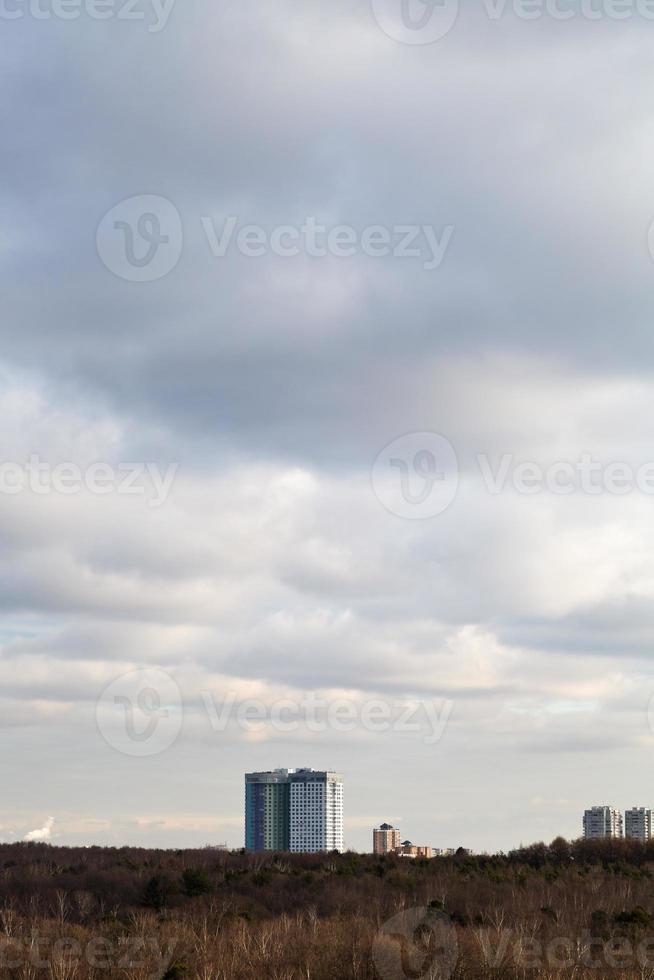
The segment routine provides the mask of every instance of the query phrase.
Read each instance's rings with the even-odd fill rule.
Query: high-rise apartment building
[[[279,769],[269,772],[246,773],[245,778],[245,845],[248,850],[257,851],[269,850],[278,851],[289,851],[289,770]]]
[[[273,850],[311,853],[343,849],[343,780],[340,774],[329,771],[317,771],[306,769],[280,769],[268,772],[250,773],[245,774],[245,847],[251,851]]]
[[[650,840],[652,836],[652,810],[641,807],[633,807],[625,811],[625,837],[635,839],[644,842]]]
[[[373,854],[385,854],[393,852],[400,847],[401,841],[401,837],[399,829],[395,828],[391,825],[384,823],[378,828],[373,829]]]
[[[583,830],[585,839],[610,838],[621,838],[623,834],[623,821],[622,814],[619,810],[606,806],[595,806],[584,811],[583,822]]]
[[[295,852],[313,853],[323,851],[343,851],[343,782],[341,774],[329,771],[314,771],[310,769],[299,769],[289,774],[290,792],[290,851]]]

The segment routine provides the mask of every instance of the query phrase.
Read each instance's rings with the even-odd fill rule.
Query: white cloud
[[[449,38],[420,50],[396,44],[378,29],[367,4],[282,1],[274,13],[252,0],[212,7],[189,0],[160,35],[139,34],[140,24],[13,23],[4,131],[9,142],[2,189],[13,237],[2,242],[3,338],[13,360],[0,371],[0,460],[147,461],[181,464],[167,505],[153,512],[139,496],[0,496],[0,678],[6,797],[1,821],[23,828],[40,822],[44,797],[65,842],[203,843],[209,832],[238,844],[243,770],[267,765],[332,764],[345,768],[351,844],[369,845],[367,827],[395,812],[398,793],[414,838],[432,841],[432,820],[452,844],[504,848],[538,833],[578,832],[577,805],[603,795],[638,797],[653,745],[646,718],[654,637],[651,498],[488,494],[476,464],[478,453],[546,464],[590,453],[607,462],[651,460],[653,266],[646,244],[654,203],[646,150],[652,146],[650,38],[637,24],[490,21],[467,9]],[[456,703],[443,739],[435,748],[387,736],[251,738],[234,726],[216,735],[201,714],[201,691],[272,701],[317,690],[333,697],[449,697]],[[413,261],[212,258],[199,219],[232,214],[270,229],[315,215],[328,224],[455,223],[456,232],[442,268],[431,274]],[[94,699],[116,675],[144,663],[172,671],[189,703],[182,736],[168,756],[137,767],[102,743],[94,724]],[[165,194],[184,215],[185,248],[175,273],[143,290],[109,275],[93,249],[97,222],[117,201],[144,191]],[[382,447],[408,431],[439,431],[455,445],[461,470],[460,492],[450,510],[430,522],[403,521],[385,511],[370,489],[370,466]],[[496,824],[468,819],[482,797],[497,799]],[[65,59],[50,42],[54,28],[67,32]],[[51,839],[53,820],[24,839]],[[149,84],[135,91],[134,78],[146,62]],[[189,814],[175,814],[170,799],[184,799]]]

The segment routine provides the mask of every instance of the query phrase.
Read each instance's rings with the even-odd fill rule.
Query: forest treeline
[[[461,849],[456,855],[428,860],[351,853],[310,855],[260,854],[214,850],[161,850],[57,847],[41,844],[0,844],[0,978],[83,980],[119,977],[129,980],[246,980],[263,977],[278,980],[412,980],[450,977],[455,980],[573,977],[654,977],[654,845],[625,840],[568,842],[559,838],[548,845],[539,843],[498,855],[473,855]],[[425,920],[417,930],[414,911],[425,910]],[[450,959],[442,959],[445,944]]]

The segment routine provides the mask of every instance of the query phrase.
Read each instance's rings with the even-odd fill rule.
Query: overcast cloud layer
[[[0,706],[3,839],[173,846],[242,842],[243,772],[283,765],[344,770],[347,845],[367,850],[372,826],[388,819],[414,842],[492,850],[557,835],[578,836],[587,804],[654,805],[648,780],[654,743],[647,710],[654,687],[654,573],[653,308],[654,268],[647,237],[654,215],[652,92],[654,23],[633,6],[630,18],[585,16],[578,3],[571,19],[488,16],[484,2],[465,4],[453,29],[433,44],[407,44],[388,33],[401,1],[240,0],[230,4],[178,0],[164,25],[143,0],[144,20],[92,19],[85,5],[77,19],[37,18],[30,7],[2,6],[2,67],[0,449],[3,463],[74,464],[84,480],[78,492],[44,492],[34,483],[0,493]],[[249,255],[232,240],[224,256],[213,254],[230,218],[262,229],[347,226],[358,238],[354,254]],[[166,244],[176,261],[162,278],[139,283],[138,263],[109,268],[130,235],[120,219],[132,214],[135,251],[143,258],[156,225],[135,226],[138,204],[102,219],[123,200],[162,197],[181,220]],[[110,709],[139,692],[124,675],[163,680],[156,753],[125,752]],[[415,520],[430,442],[410,433],[439,433],[454,447],[459,471],[441,474],[454,499],[443,512]],[[420,256],[362,254],[364,229],[420,228]],[[98,462],[118,473],[137,466],[139,494],[84,479]],[[329,725],[307,718],[307,696],[333,706]],[[236,715],[246,699],[265,706],[263,723]],[[410,488],[399,513],[392,502],[405,462]],[[376,483],[374,462],[397,439],[383,475]],[[172,481],[162,499],[148,475],[168,473]],[[403,730],[396,716],[410,708],[421,730]],[[590,487],[579,474],[585,458],[594,468]],[[444,246],[437,266],[428,241]]]

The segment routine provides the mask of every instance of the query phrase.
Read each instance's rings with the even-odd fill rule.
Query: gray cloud
[[[368,5],[243,1],[235,8],[188,0],[158,35],[139,22],[6,22],[2,160],[0,441],[3,461],[146,462],[181,464],[169,501],[157,511],[137,496],[0,494],[0,671],[7,750],[1,773],[11,801],[0,816],[4,836],[23,837],[54,813],[58,841],[199,844],[217,838],[239,845],[242,771],[296,763],[345,768],[351,845],[369,846],[365,820],[389,819],[401,788],[405,833],[440,846],[506,847],[535,836],[578,833],[578,810],[595,799],[626,803],[641,794],[650,751],[652,501],[647,495],[489,494],[476,457],[548,464],[589,454],[605,462],[650,462],[652,260],[646,243],[654,206],[648,163],[651,28],[644,22],[492,22],[471,5],[448,37],[425,48],[397,45],[376,26]],[[202,690],[223,698],[230,689],[269,701],[313,691],[356,698],[452,698],[455,707],[440,743],[370,733],[250,737],[236,726],[218,736],[202,718]],[[412,258],[211,255],[201,220],[211,216],[219,230],[229,215],[268,230],[314,217],[327,226],[455,225],[442,267],[429,271]],[[115,676],[143,664],[165,666],[180,682],[187,706],[183,736],[166,754],[147,760],[125,759],[103,742],[94,724],[94,700]],[[461,486],[452,507],[431,521],[407,521],[388,513],[370,489],[370,467],[383,446],[411,431],[440,431],[457,449]],[[173,201],[183,218],[184,246],[176,269],[156,283],[125,282],[104,267],[94,241],[100,219],[119,201],[143,193]],[[482,831],[468,813],[491,794],[498,814]],[[417,786],[417,771],[433,773],[433,784]],[[566,800],[560,809],[531,801]]]

